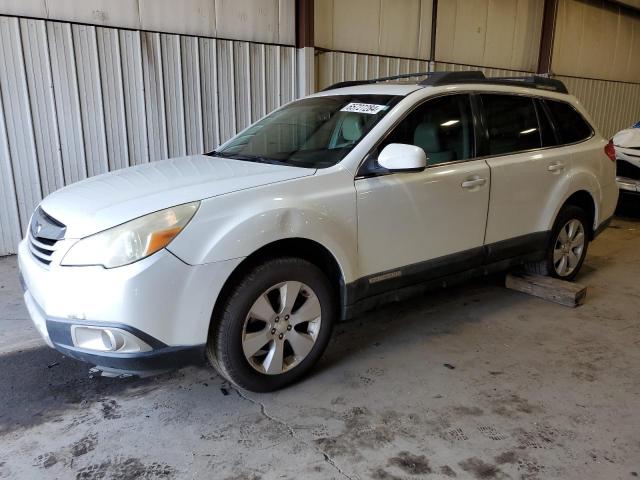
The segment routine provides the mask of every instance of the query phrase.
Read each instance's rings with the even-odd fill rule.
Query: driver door
[[[489,201],[490,171],[485,161],[474,159],[474,124],[469,94],[451,94],[428,100],[419,105],[394,128],[366,161],[375,163],[378,153],[389,143],[408,143],[424,148],[427,158],[427,167],[423,172],[363,175],[355,180],[357,196],[359,262],[366,286],[365,296],[462,271],[481,265],[483,258],[483,248]]]

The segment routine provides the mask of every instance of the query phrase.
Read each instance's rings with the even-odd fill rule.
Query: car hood
[[[93,177],[66,187],[48,196],[41,204],[41,208],[49,215],[67,226],[66,238],[81,238],[120,224],[143,215],[177,205],[237,191],[315,174],[313,169],[275,165],[200,155],[184,157],[154,162],[124,169]]]

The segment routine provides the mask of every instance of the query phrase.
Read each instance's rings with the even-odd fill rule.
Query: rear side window
[[[574,143],[588,139],[592,134],[592,128],[582,116],[574,107],[567,103],[558,101],[548,100],[544,100],[550,112],[562,144],[569,144]]]
[[[482,94],[481,98],[488,132],[489,155],[502,155],[539,148],[541,147],[541,138],[539,125],[533,98],[523,96],[492,94]]]

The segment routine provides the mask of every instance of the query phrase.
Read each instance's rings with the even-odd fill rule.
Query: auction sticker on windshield
[[[342,112],[351,112],[367,114],[371,114],[373,115],[388,109],[388,105],[383,105],[360,103],[350,103],[341,109]]]

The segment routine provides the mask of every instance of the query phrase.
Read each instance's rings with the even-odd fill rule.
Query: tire
[[[539,262],[525,264],[525,270],[531,273],[549,276],[564,280],[571,281],[577,276],[585,260],[588,248],[590,227],[589,216],[583,209],[574,205],[567,205],[562,208],[557,217],[552,230],[550,239],[544,259]],[[578,247],[579,242],[580,234],[582,235],[582,246]],[[573,235],[573,239],[569,239],[569,235]],[[561,257],[566,257],[563,261]]]
[[[321,270],[310,262],[299,258],[285,257],[266,261],[254,267],[230,290],[219,311],[218,318],[213,319],[207,344],[207,357],[216,370],[225,378],[239,387],[256,392],[266,392],[279,389],[298,380],[307,373],[320,358],[328,343],[336,316],[337,305],[330,282]]]

